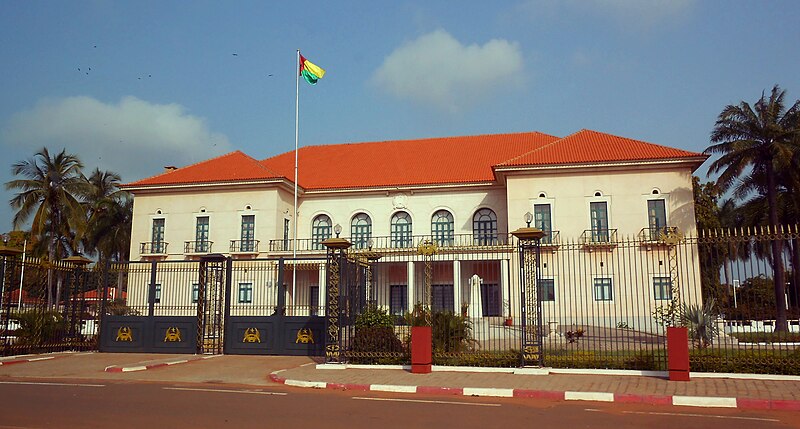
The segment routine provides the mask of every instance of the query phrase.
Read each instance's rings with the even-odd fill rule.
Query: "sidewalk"
[[[190,355],[128,354],[96,353],[58,353],[46,355],[0,358],[0,379],[66,379],[231,384],[253,386],[265,386],[276,383],[297,387],[349,390],[394,392],[412,394],[511,397],[561,401],[578,400],[712,407],[732,407],[754,409],[779,409],[800,411],[800,377],[734,375],[741,378],[724,378],[719,375],[693,373],[690,382],[674,382],[666,379],[665,374],[616,371],[586,370],[579,374],[565,370],[541,371],[537,374],[514,374],[512,369],[460,368],[435,367],[431,374],[414,374],[401,367],[372,367],[337,365],[319,365],[309,357],[227,355],[214,357]]]

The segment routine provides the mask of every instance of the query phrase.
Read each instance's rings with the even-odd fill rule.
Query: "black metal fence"
[[[378,247],[348,251],[353,260],[369,261],[365,313],[349,320],[352,327],[341,332],[352,337],[347,358],[358,363],[408,363],[409,326],[422,314],[416,304],[428,303],[434,338],[434,364],[447,365],[519,366],[522,360],[523,340],[522,306],[527,305],[527,328],[535,330],[536,344],[545,367],[667,370],[666,326],[687,326],[691,343],[692,371],[800,374],[800,297],[798,293],[798,228],[772,230],[707,231],[688,237],[673,229],[605,240],[546,240],[540,244],[538,277],[529,282],[530,276],[522,273],[515,238],[493,246],[443,246],[425,257],[415,248]],[[784,302],[776,298],[776,266],[782,269]],[[394,322],[390,331],[363,328],[387,323],[378,317],[385,312]],[[780,302],[786,313],[785,330],[775,330],[782,326],[778,308]],[[531,297],[523,304],[522,289]],[[780,258],[771,258],[777,244]]]
[[[22,259],[19,255],[3,255],[0,270],[0,347],[0,355],[9,355],[70,350],[95,350],[99,324],[100,302],[97,290],[104,275],[103,271],[85,270],[85,263],[56,262],[52,264],[33,258]]]
[[[667,356],[665,333],[667,325],[687,326],[692,344],[690,355],[692,371],[800,374],[800,231],[794,226],[776,229],[708,231],[689,236],[674,230],[627,237],[615,235],[607,240],[570,240],[551,236],[539,245],[538,275],[522,274],[518,241],[512,236],[477,245],[473,240],[438,243],[422,239],[411,246],[392,246],[391,241],[374,241],[372,248],[349,248],[347,281],[337,293],[342,355],[350,363],[409,363],[410,325],[427,322],[433,326],[434,364],[517,367],[523,360],[523,305],[526,309],[526,328],[534,331],[543,365],[551,367],[666,370]],[[24,265],[18,256],[6,256],[0,273],[3,280],[0,307],[0,345],[3,355],[42,351],[96,349],[100,314],[118,317],[139,316],[197,318],[201,279],[199,261],[130,262],[92,269],[70,263],[47,264],[27,258]],[[280,325],[287,344],[324,344],[327,331],[317,325],[312,329],[308,323],[325,317],[329,274],[321,254],[311,258],[232,259],[225,281],[230,289],[225,308],[228,316],[247,324],[259,317],[295,317],[299,324]],[[270,338],[249,329],[267,329],[242,325],[240,331],[225,331],[229,338],[262,353],[268,345],[243,343]],[[318,346],[310,351],[321,355],[325,350]]]

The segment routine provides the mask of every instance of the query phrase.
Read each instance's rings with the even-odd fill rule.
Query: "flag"
[[[300,65],[299,72],[302,77],[310,84],[315,85],[319,79],[321,79],[325,75],[325,70],[314,64],[301,55],[300,56]]]

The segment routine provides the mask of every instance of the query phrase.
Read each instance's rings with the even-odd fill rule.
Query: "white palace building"
[[[508,234],[525,224],[525,213],[533,214],[533,225],[548,233],[542,241],[541,294],[544,312],[566,324],[581,314],[603,325],[645,326],[653,307],[669,299],[675,272],[658,243],[665,230],[693,236],[696,232],[691,175],[708,158],[701,154],[584,129],[564,138],[535,132],[309,146],[298,151],[297,220],[294,216],[294,151],[259,161],[238,151],[184,167],[168,169],[163,173],[123,186],[134,195],[131,261],[193,261],[208,253],[220,253],[244,264],[275,256],[321,257],[326,253],[320,242],[332,236],[338,224],[342,237],[353,243],[352,252],[370,249],[380,254],[370,294],[377,304],[398,315],[410,310],[422,299],[424,264],[415,249],[425,238],[438,244],[431,294],[434,308],[466,311],[474,318],[511,318],[519,313],[518,256]],[[323,260],[317,268],[298,270],[296,282],[288,281],[286,303],[301,312],[321,315],[325,300]],[[236,314],[246,313],[247,305],[262,308],[274,301],[273,282],[244,277],[246,269],[233,280],[232,295]],[[192,302],[193,284],[168,285],[164,279],[164,305]],[[696,256],[683,260],[681,288],[692,294],[699,294]],[[616,245],[627,237],[646,244],[624,249]],[[128,297],[135,301],[137,284],[128,284]],[[180,294],[167,293],[166,288],[183,288]],[[624,258],[637,260],[635,264],[619,262]]]

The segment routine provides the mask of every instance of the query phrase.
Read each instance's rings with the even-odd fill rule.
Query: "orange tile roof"
[[[503,134],[344,144],[302,147],[298,153],[298,184],[306,189],[334,189],[437,184],[488,182],[495,179],[492,167],[505,160],[555,141],[558,137],[536,132]],[[293,179],[294,153],[288,152],[262,161],[262,165]]]
[[[246,181],[253,180],[261,180],[281,178],[281,175],[270,170],[255,159],[238,150],[224,155],[171,171],[160,174],[124,185],[128,187],[185,184]]]
[[[584,129],[564,138],[536,132],[437,138],[311,146],[300,148],[298,153],[299,165],[298,185],[308,190],[341,189],[491,182],[495,180],[494,168],[530,166],[599,163],[603,162],[700,158],[705,159],[705,155]],[[254,180],[285,179],[291,182],[294,176],[294,152],[290,151],[261,161],[255,160],[238,150],[225,155],[125,185],[129,188],[165,185],[233,182]]]
[[[691,152],[590,130],[584,129],[578,132],[501,163],[498,167],[532,165],[555,165],[623,161],[671,159],[707,157],[701,153]]]

